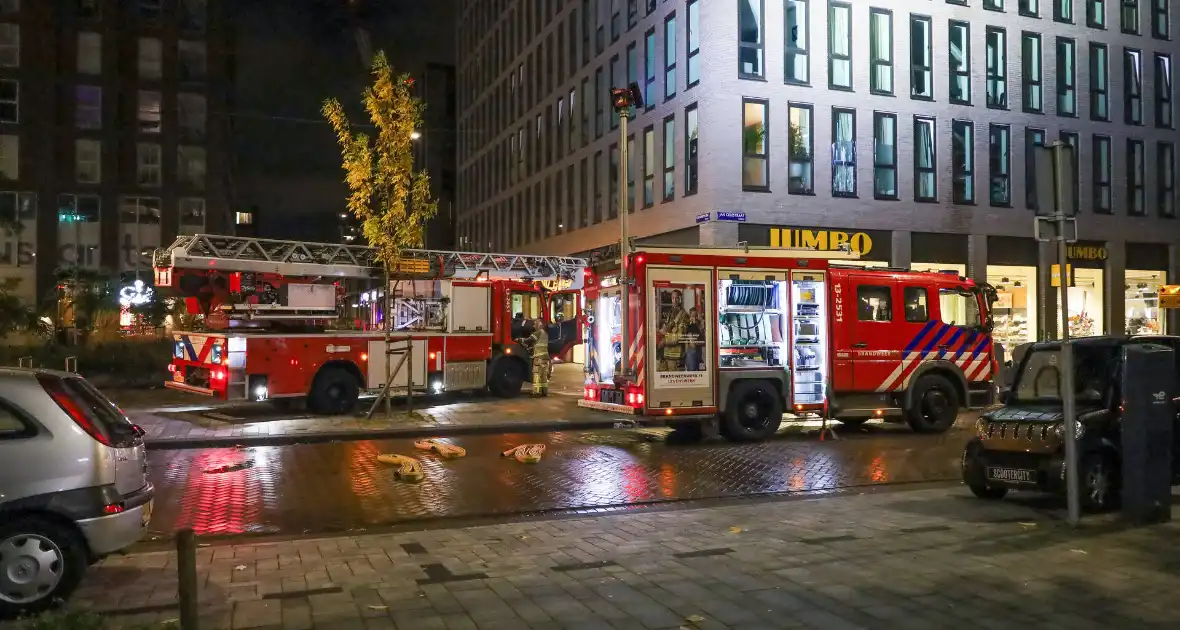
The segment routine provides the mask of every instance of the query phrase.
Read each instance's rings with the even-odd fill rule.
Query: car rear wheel
[[[348,413],[353,409],[359,396],[359,385],[355,377],[347,371],[338,367],[325,367],[319,373],[314,380],[308,399],[309,409],[315,413],[328,415]]]
[[[730,440],[744,442],[762,441],[774,436],[781,424],[783,412],[780,398],[766,381],[742,381],[734,388],[727,401],[725,415],[723,421],[723,434]]]
[[[17,518],[0,525],[0,619],[40,612],[56,605],[66,598],[77,586],[88,564],[85,544],[79,534],[70,528],[46,519],[34,517]]]
[[[954,423],[958,414],[960,403],[958,394],[952,383],[945,377],[935,374],[929,374],[919,378],[914,385],[907,421],[913,430],[920,433],[941,433],[947,431]]]

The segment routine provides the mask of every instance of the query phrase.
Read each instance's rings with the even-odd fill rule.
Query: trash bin
[[[1146,344],[1126,345],[1123,353],[1121,443],[1122,449],[1122,511],[1125,518],[1133,524],[1149,524],[1169,521],[1171,513],[1171,495],[1173,436],[1176,411],[1173,401],[1178,391],[1176,368],[1172,350],[1165,346]]]

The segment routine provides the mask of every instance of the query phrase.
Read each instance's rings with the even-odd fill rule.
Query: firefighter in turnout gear
[[[548,388],[550,360],[548,346],[548,338],[545,322],[540,318],[536,318],[533,323],[534,330],[528,339],[532,347],[532,362],[533,396],[547,396]]]
[[[665,371],[675,371],[680,369],[680,363],[684,356],[681,340],[689,324],[689,316],[683,305],[683,293],[676,289],[672,294],[672,305],[663,312],[661,329],[662,337],[662,344],[661,369]]]

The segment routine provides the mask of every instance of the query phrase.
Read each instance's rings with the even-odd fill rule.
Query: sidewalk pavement
[[[1039,500],[980,501],[956,485],[769,503],[739,499],[728,506],[650,511],[426,531],[203,547],[197,552],[203,630],[256,628],[309,629],[642,629],[883,628],[1175,628],[1180,621],[1174,595],[1180,584],[1180,549],[1174,543],[1180,530],[1176,522],[1136,530],[1123,526],[1115,516],[1094,517],[1073,531]],[[109,558],[93,568],[69,606],[108,613],[116,625],[127,627],[176,619],[176,558],[168,551]]]

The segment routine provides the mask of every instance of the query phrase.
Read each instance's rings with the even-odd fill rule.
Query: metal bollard
[[[177,543],[178,571],[178,590],[180,613],[180,630],[198,630],[199,623],[198,610],[198,587],[196,565],[196,537],[192,528],[186,528],[179,531],[176,538]]]
[[[70,356],[65,358],[65,371],[68,373],[77,373],[77,356]]]

